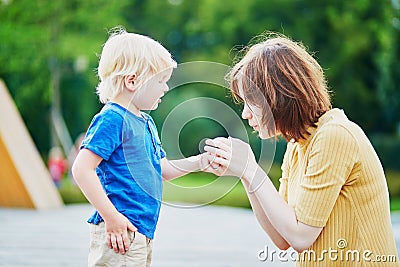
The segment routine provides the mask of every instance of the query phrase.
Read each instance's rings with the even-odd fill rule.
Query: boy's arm
[[[72,172],[74,179],[88,200],[96,209],[104,220],[106,225],[108,246],[113,249],[116,253],[120,252],[122,255],[129,249],[130,241],[127,230],[137,231],[136,227],[131,224],[128,219],[116,210],[116,209],[105,193],[96,173],[96,168],[102,160],[102,158],[94,153],[87,149],[82,149],[77,156],[72,168]]]
[[[204,169],[204,160],[207,160],[203,157],[203,153],[198,155],[186,158],[177,160],[169,160],[166,158],[161,159],[162,170],[162,174],[163,180],[171,180],[182,176],[186,174]]]

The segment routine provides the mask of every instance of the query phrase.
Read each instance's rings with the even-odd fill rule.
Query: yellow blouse
[[[379,159],[370,142],[360,127],[348,120],[343,111],[338,109],[332,109],[320,117],[316,128],[309,128],[310,135],[306,139],[288,143],[282,166],[282,175],[280,189],[280,193],[288,204],[294,207],[298,221],[316,227],[323,227],[321,234],[310,248],[298,256],[297,266],[400,266],[390,219],[389,196],[384,172]]]

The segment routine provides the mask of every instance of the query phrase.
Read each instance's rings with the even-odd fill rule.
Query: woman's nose
[[[243,119],[247,119],[248,120],[252,118],[252,114],[250,110],[246,104],[245,103],[242,113],[242,117]]]

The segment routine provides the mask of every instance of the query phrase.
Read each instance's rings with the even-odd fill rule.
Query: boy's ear
[[[125,76],[124,81],[125,87],[130,91],[134,91],[136,87],[135,83],[136,81],[136,75],[134,74],[130,75]]]

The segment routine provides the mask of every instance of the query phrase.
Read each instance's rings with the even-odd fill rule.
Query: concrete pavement
[[[279,266],[293,266],[288,253],[284,258],[289,262],[281,262],[276,255],[271,262],[271,252],[276,249],[267,236],[261,229],[251,211],[244,209],[210,206],[197,208],[185,209],[163,205],[154,245],[153,267],[190,267],[205,266],[226,267]],[[25,266],[71,266],[75,267],[86,266],[86,262],[88,247],[88,227],[85,222],[93,210],[90,205],[69,205],[62,209],[42,211],[14,209],[0,209],[0,266],[14,267]],[[400,249],[400,213],[395,213],[393,217],[393,227],[398,249]],[[267,247],[269,251],[269,258],[263,262],[258,259],[259,252]],[[266,254],[261,252],[260,256],[265,258]]]

